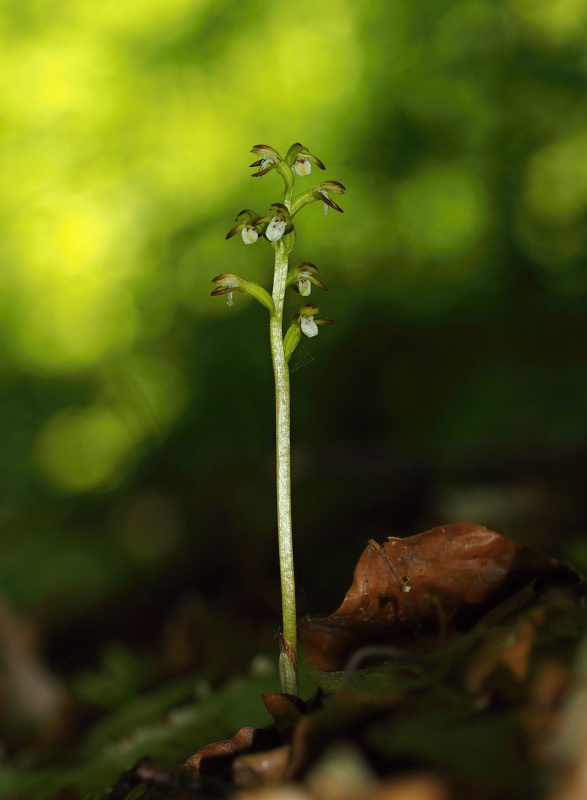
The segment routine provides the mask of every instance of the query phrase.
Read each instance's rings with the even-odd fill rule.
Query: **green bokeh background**
[[[265,142],[283,153],[298,140],[327,164],[326,178],[345,183],[344,215],[323,216],[317,202],[299,214],[295,259],[315,262],[330,291],[315,301],[337,324],[302,344],[292,361],[294,520],[302,611],[329,611],[349,583],[352,566],[368,538],[413,533],[435,524],[469,518],[587,564],[584,548],[587,376],[587,225],[587,0],[389,0],[301,0],[293,5],[199,0],[24,0],[0,5],[1,243],[0,297],[2,479],[0,585],[9,602],[22,612],[43,616],[58,664],[60,646],[74,638],[89,661],[103,639],[129,639],[129,616],[138,641],[157,636],[168,611],[189,594],[236,610],[279,624],[273,493],[273,394],[266,311],[238,294],[233,307],[210,295],[212,277],[228,270],[270,286],[272,250],[262,241],[251,247],[224,238],[240,208],[265,212],[282,191],[276,174],[250,180],[251,146]],[[324,177],[315,172],[300,181],[305,189]],[[295,313],[299,299],[291,293],[287,313]]]

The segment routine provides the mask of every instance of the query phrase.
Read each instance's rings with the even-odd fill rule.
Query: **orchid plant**
[[[274,252],[274,273],[272,294],[257,284],[227,272],[214,278],[212,296],[227,295],[228,305],[233,305],[233,292],[242,292],[254,298],[267,308],[269,315],[270,346],[275,383],[276,411],[276,464],[277,514],[282,604],[283,630],[280,640],[279,674],[283,693],[298,694],[297,665],[297,627],[292,534],[290,448],[290,391],[288,363],[303,335],[313,339],[319,332],[319,326],[334,324],[332,320],[320,318],[318,305],[308,302],[300,307],[284,335],[283,330],[283,312],[286,289],[290,287],[302,297],[310,296],[313,286],[327,292],[326,287],[317,276],[318,268],[310,262],[302,261],[290,268],[289,259],[295,245],[294,218],[304,206],[320,200],[325,216],[331,209],[343,211],[330,196],[345,193],[345,187],[337,181],[324,181],[294,197],[295,180],[310,175],[314,166],[324,170],[324,164],[301,144],[294,143],[283,159],[276,150],[266,145],[256,145],[251,151],[259,158],[252,165],[256,170],[252,177],[260,178],[272,171],[280,174],[285,186],[281,202],[272,203],[269,215],[262,216],[249,209],[242,210],[236,218],[236,224],[226,235],[227,240],[239,233],[245,245],[255,244],[261,237],[270,242]]]

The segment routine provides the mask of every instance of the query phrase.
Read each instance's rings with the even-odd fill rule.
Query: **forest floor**
[[[300,664],[301,697],[279,693],[271,661],[260,655],[247,675],[215,687],[211,671],[176,679],[87,722],[77,739],[59,754],[57,727],[39,745],[6,753],[0,768],[0,796],[9,800],[205,800],[212,797],[245,800],[461,800],[578,800],[587,796],[587,666],[585,586],[580,576],[556,560],[477,525],[461,524],[438,528],[406,539],[390,538],[383,546],[371,541],[356,566],[353,584],[337,612],[323,620],[304,620],[300,625],[306,652]]]

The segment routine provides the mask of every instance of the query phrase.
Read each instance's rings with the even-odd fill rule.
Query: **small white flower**
[[[310,162],[307,158],[301,157],[296,160],[294,164],[294,169],[297,175],[301,177],[305,177],[311,173],[312,166]]]
[[[329,207],[325,202],[323,205],[323,215],[327,216],[329,213]],[[321,188],[320,192],[324,197],[329,198],[329,196],[327,190]]]
[[[233,306],[234,303],[233,298],[233,293],[231,292],[230,291],[227,295],[227,305],[229,306]]]
[[[274,216],[268,225],[265,234],[267,239],[272,242],[280,240],[284,233],[286,226],[286,221],[276,216]]]
[[[308,279],[298,280],[298,289],[301,296],[309,296],[311,293],[311,283]]]
[[[301,316],[300,320],[300,324],[301,330],[307,337],[312,338],[319,334],[318,327],[315,321],[313,316]]]
[[[242,239],[245,244],[250,244],[255,243],[258,239],[258,233],[256,229],[252,227],[244,227],[241,232]]]

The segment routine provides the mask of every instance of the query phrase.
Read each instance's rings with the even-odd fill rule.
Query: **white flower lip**
[[[299,292],[301,296],[309,296],[311,293],[311,282],[306,279],[304,280],[298,280],[298,286]]]
[[[268,224],[265,235],[268,240],[273,242],[281,239],[284,233],[286,226],[286,221],[279,218],[278,216],[274,216]]]
[[[318,335],[319,330],[313,316],[302,316],[300,320],[300,324],[301,330],[308,338],[312,338]]]
[[[241,232],[242,239],[245,244],[250,244],[255,243],[258,239],[258,233],[255,228],[251,227],[244,227]]]
[[[301,177],[305,177],[311,173],[312,167],[310,161],[306,158],[300,157],[302,158],[298,158],[294,164],[294,169],[297,175]]]

